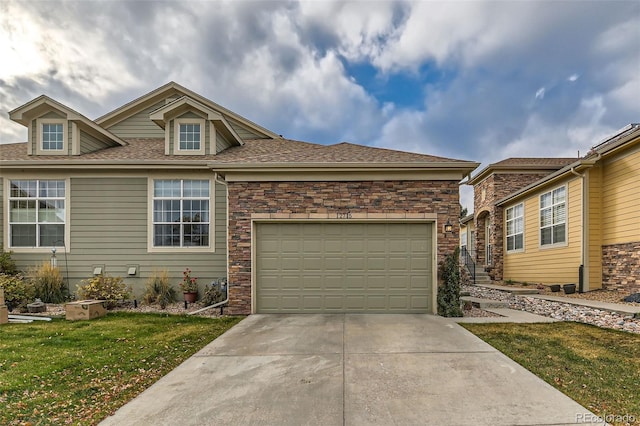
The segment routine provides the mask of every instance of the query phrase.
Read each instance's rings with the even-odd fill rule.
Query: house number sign
[[[339,219],[350,219],[352,218],[352,214],[351,212],[347,210],[348,211],[338,211],[336,214],[336,218]]]

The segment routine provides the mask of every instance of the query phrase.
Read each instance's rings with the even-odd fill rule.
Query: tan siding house
[[[510,179],[512,192],[500,198],[493,196],[484,201],[485,205],[481,211],[493,211],[495,220],[491,242],[497,243],[499,254],[493,253],[493,262],[485,267],[493,269],[493,279],[546,284],[575,283],[583,292],[603,288],[631,292],[640,292],[640,211],[637,207],[637,182],[640,177],[640,125],[632,124],[592,148],[586,156],[569,162],[530,184],[514,188],[514,179]],[[500,168],[482,172],[470,180],[478,201],[487,190],[487,181],[495,182]],[[478,230],[483,228],[476,223],[478,239],[486,238]],[[529,159],[539,162],[550,159]],[[476,221],[484,216],[476,214]]]
[[[479,165],[473,162],[343,143],[328,146],[289,140],[177,84],[171,82],[93,121],[44,95],[10,112],[10,118],[30,129],[28,142],[0,145],[1,241],[22,269],[49,259],[54,248],[71,287],[96,273],[122,276],[140,298],[147,278],[155,271],[166,268],[175,286],[187,267],[202,285],[220,277],[229,279],[228,312],[239,315],[260,312],[376,312],[421,313],[436,312],[437,264],[459,244],[459,226],[448,232],[443,225],[459,218],[458,183]]]

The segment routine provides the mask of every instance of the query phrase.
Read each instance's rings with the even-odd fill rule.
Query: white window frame
[[[505,251],[508,253],[513,253],[524,252],[525,242],[525,238],[524,207],[524,203],[520,203],[505,209],[505,226],[504,230],[505,234]],[[509,249],[509,245],[508,242],[510,237],[514,237],[514,247],[517,240],[517,235],[522,235],[522,247]],[[509,219],[509,211],[515,211],[519,207],[521,210],[521,214],[513,217]],[[518,222],[518,218],[522,224],[520,232],[515,232],[517,228],[515,227]],[[509,231],[509,225],[510,221],[514,223],[514,232],[510,234]]]
[[[66,119],[48,118],[36,119],[37,133],[36,152],[39,155],[68,155],[68,125]],[[62,125],[62,138],[63,144],[62,149],[44,149],[44,133],[43,128],[45,124],[57,124]]]
[[[568,198],[569,197],[567,185],[562,185],[544,193],[539,196],[539,213],[538,224],[539,244],[541,248],[563,247],[568,245]],[[560,225],[564,225],[564,240],[559,242],[553,241],[554,231],[553,233],[553,228]],[[556,222],[554,215],[554,208],[564,205],[564,220]],[[551,210],[551,225],[542,226],[543,211],[549,209]],[[542,233],[543,229],[547,229],[551,228],[551,234],[552,242],[543,244],[542,237]],[[564,200],[561,202],[554,201],[554,194],[561,189],[564,189]],[[542,207],[542,198],[548,195],[551,195],[551,204],[548,206]]]
[[[179,118],[174,120],[174,154],[179,155],[204,155],[206,151],[205,149],[206,145],[206,134],[205,121],[204,119],[190,118]],[[200,126],[200,145],[199,149],[180,149],[180,125],[197,124]]]
[[[4,180],[4,193],[7,194],[7,200],[5,208],[5,219],[3,224],[4,230],[4,247],[16,253],[50,253],[53,247],[65,247],[68,253],[70,250],[70,180],[67,178],[63,178],[55,176],[7,176]],[[64,202],[64,222],[41,222],[38,218],[39,200],[60,200]],[[11,222],[11,201],[15,200],[34,200],[36,203],[36,218],[35,222]],[[12,225],[16,224],[32,224],[36,226],[36,245],[31,247],[12,245]],[[60,224],[64,225],[63,241],[51,246],[39,246],[39,225],[47,223]],[[14,181],[36,181],[36,197],[11,197],[11,183]],[[40,182],[45,181],[55,181],[64,181],[64,189],[65,193],[64,197],[40,197],[39,192]]]
[[[204,176],[191,176],[187,177],[165,176],[159,176],[149,177],[148,182],[148,246],[147,251],[151,253],[176,252],[182,253],[189,252],[215,252],[215,224],[214,220],[215,208],[215,202],[214,181],[210,175]],[[155,225],[164,223],[155,221],[154,210],[154,200],[179,200],[182,211],[182,201],[190,199],[209,200],[209,222],[199,222],[209,227],[209,244],[206,246],[184,246],[183,226],[187,222],[182,222],[182,212],[180,221],[181,232],[180,239],[180,246],[155,246]],[[155,187],[155,182],[162,180],[176,180],[180,181],[181,193],[180,197],[155,197],[154,191]],[[209,182],[209,197],[183,197],[183,190],[184,181],[190,181],[193,180],[205,180]]]

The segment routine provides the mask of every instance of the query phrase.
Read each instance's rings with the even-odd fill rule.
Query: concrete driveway
[[[106,425],[461,425],[559,425],[582,423],[591,418],[588,411],[450,320],[430,315],[382,315],[336,314],[332,315],[252,315],[189,359],[101,424]]]

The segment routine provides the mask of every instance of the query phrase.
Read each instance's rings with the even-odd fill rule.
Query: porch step
[[[489,299],[485,299],[471,296],[464,296],[459,298],[461,302],[467,302],[472,304],[472,306],[482,309],[493,308],[508,308],[508,303],[503,301],[493,300]]]

